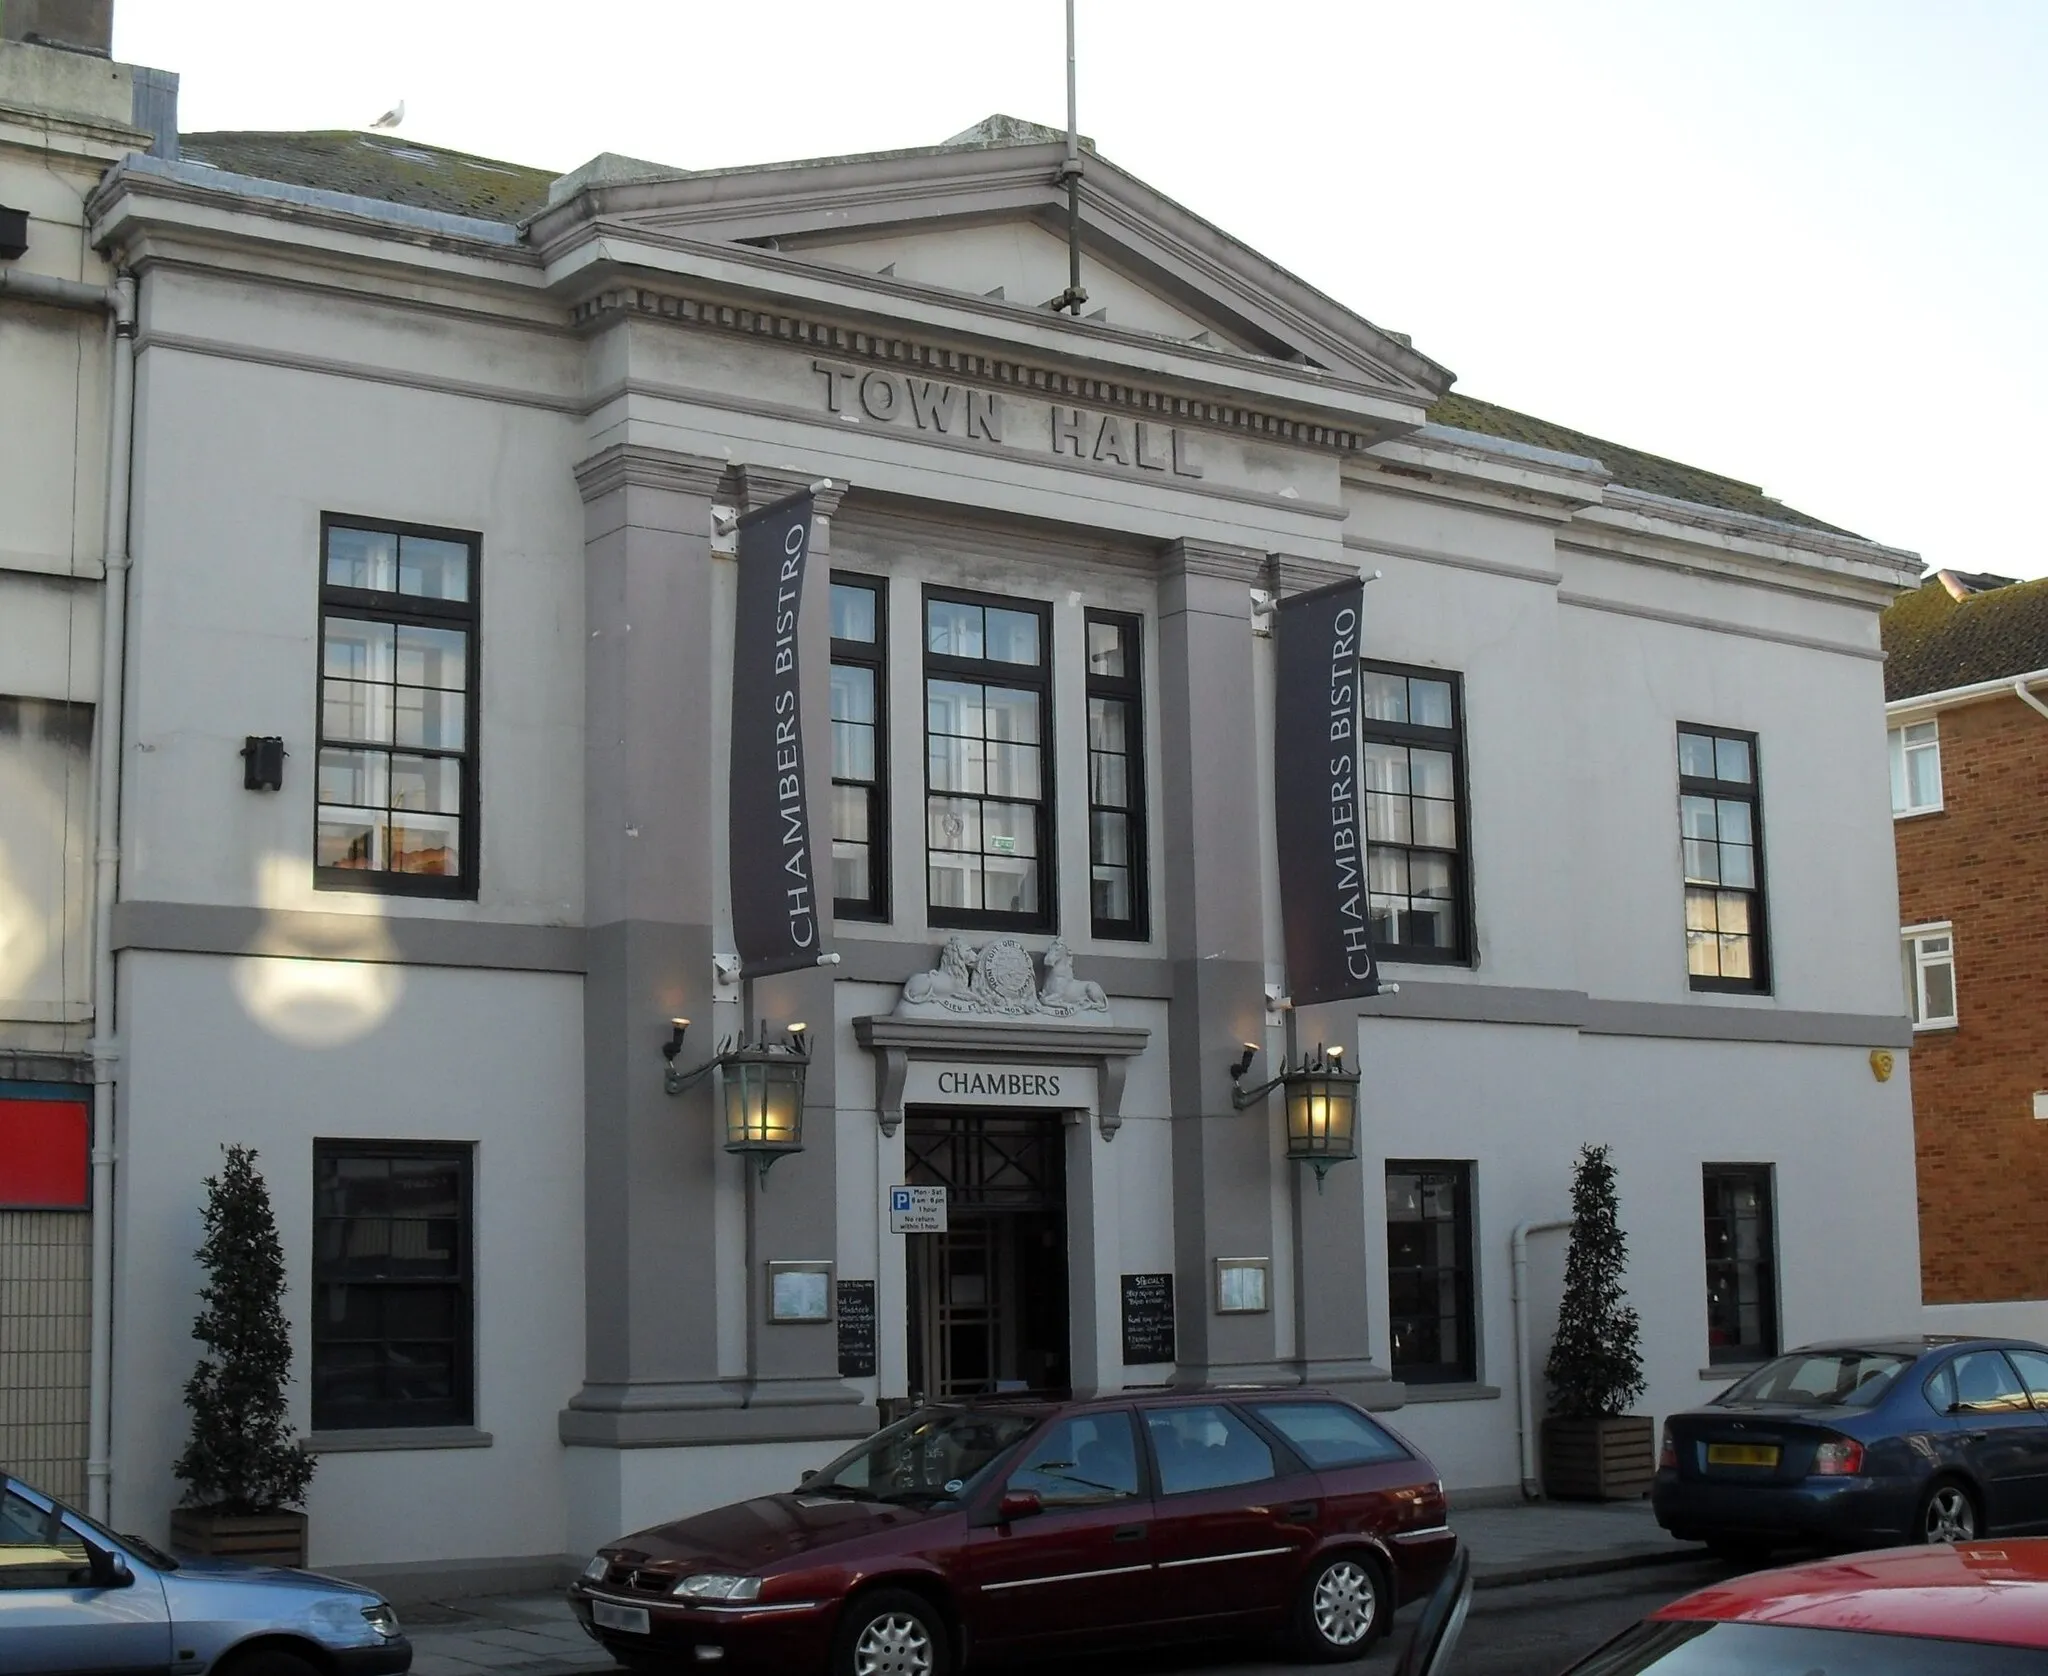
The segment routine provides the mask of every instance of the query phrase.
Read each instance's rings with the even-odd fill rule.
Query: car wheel
[[[905,1590],[881,1590],[855,1598],[843,1613],[835,1641],[832,1668],[833,1676],[946,1676],[950,1663],[947,1629],[937,1609],[923,1597]]]
[[[320,1676],[319,1670],[309,1659],[282,1648],[260,1647],[231,1657],[220,1668],[220,1676]]]
[[[1968,1489],[1956,1480],[1937,1480],[1922,1497],[1914,1527],[1914,1539],[1923,1543],[1952,1543],[1972,1541],[1979,1535],[1981,1521],[1975,1501]]]
[[[1319,1663],[1359,1658],[1386,1626],[1394,1606],[1383,1570],[1372,1557],[1359,1551],[1332,1554],[1314,1568],[1304,1582],[1296,1612],[1295,1642],[1304,1656]]]

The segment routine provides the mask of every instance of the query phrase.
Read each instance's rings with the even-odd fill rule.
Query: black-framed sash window
[[[1763,1361],[1778,1353],[1778,1339],[1772,1167],[1767,1165],[1704,1164],[1703,1168],[1705,1261],[1708,1305],[1709,1363]]]
[[[478,607],[481,538],[475,534],[328,515],[322,517],[322,649],[316,782],[315,888],[474,898],[478,885]]]
[[[1148,936],[1147,837],[1144,763],[1141,648],[1143,622],[1136,616],[1093,610],[1086,612],[1088,771],[1092,932],[1098,938],[1140,940]]]
[[[880,921],[889,916],[887,718],[887,587],[883,579],[834,572],[831,581],[831,631],[832,813],[834,912],[839,917]]]
[[[1757,738],[1755,734],[1681,723],[1678,730],[1679,793],[1688,981],[1694,991],[1761,992],[1770,989]]]
[[[933,926],[1033,930],[1054,925],[1052,798],[1050,610],[1045,604],[927,587],[924,596],[925,639],[927,904]]]
[[[472,1149],[469,1145],[419,1142],[315,1140],[311,1395],[313,1430],[474,1425],[473,1250]]]
[[[1461,682],[1454,673],[1370,662],[1360,665],[1359,781],[1365,795],[1370,931],[1376,954],[1388,961],[1456,963],[1470,960],[1471,895]]]
[[[1389,1161],[1385,1168],[1391,1358],[1396,1377],[1411,1383],[1469,1383],[1477,1378],[1472,1225],[1472,1165],[1468,1162]]]

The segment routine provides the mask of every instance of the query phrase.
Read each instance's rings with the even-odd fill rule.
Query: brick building
[[[1943,570],[1891,607],[1883,621],[1904,982],[1914,1026],[1912,1081],[1918,1158],[1923,1294],[1943,1326],[1990,1325],[1939,1308],[2048,1298],[2048,802],[2048,578],[2028,582]],[[2048,1321],[2048,1302],[2006,1320],[2011,1330],[2038,1332]]]

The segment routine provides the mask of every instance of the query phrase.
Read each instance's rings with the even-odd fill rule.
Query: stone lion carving
[[[997,937],[975,949],[957,934],[945,942],[936,968],[913,975],[905,982],[897,1009],[899,1015],[938,1017],[953,1015],[1007,1018],[1051,1017],[1109,1024],[1107,997],[1100,984],[1074,977],[1072,952],[1057,938],[1045,955],[1045,979],[1041,988],[1032,954],[1015,937]]]
[[[1088,980],[1077,980],[1073,974],[1073,957],[1063,940],[1056,938],[1045,955],[1046,980],[1038,998],[1046,1011],[1063,1014],[1082,1011],[1108,1013],[1106,993],[1098,983]]]
[[[911,1005],[937,1004],[953,1008],[960,1003],[971,1003],[976,953],[957,935],[948,939],[942,950],[938,967],[929,971],[912,975],[904,984],[902,1002]]]

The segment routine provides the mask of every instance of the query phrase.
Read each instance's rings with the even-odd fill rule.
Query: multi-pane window
[[[472,1259],[471,1148],[457,1145],[316,1140],[311,1403],[315,1431],[473,1424],[471,1293]]]
[[[317,783],[316,884],[325,888],[465,896],[476,894],[476,648],[479,538],[469,535],[329,517],[323,520],[323,642]]]
[[[834,574],[831,585],[831,680],[834,912],[843,917],[884,920],[888,913],[886,729],[886,589],[881,580]]]
[[[1471,1381],[1477,1377],[1472,1264],[1471,1166],[1467,1162],[1389,1162],[1386,1167],[1389,1305],[1392,1365],[1397,1378],[1418,1383]]]
[[[1766,1165],[1707,1165],[1703,1168],[1705,1245],[1710,1363],[1761,1361],[1778,1353],[1771,1168]]]
[[[1141,626],[1138,617],[1093,611],[1086,615],[1091,889],[1091,927],[1097,938],[1141,939],[1147,935],[1146,845],[1140,662]]]
[[[1954,1028],[1958,1023],[1952,925],[1945,922],[1905,927],[1901,933],[1906,993],[1914,1029]]]
[[[1765,929],[1761,824],[1755,735],[1682,724],[1678,732],[1680,816],[1685,887],[1685,923],[1689,981],[1693,990],[1762,991],[1769,987]]]
[[[1895,817],[1939,811],[1943,806],[1938,724],[1930,721],[1891,728],[1888,732],[1892,810]]]
[[[1406,961],[1459,961],[1468,957],[1468,909],[1460,702],[1456,677],[1442,673],[1366,663],[1360,668],[1360,783],[1365,794],[1371,936],[1377,951],[1386,959]]]
[[[1033,929],[1052,925],[1050,711],[1049,611],[1043,606],[927,588],[925,599],[928,904],[933,925]]]

